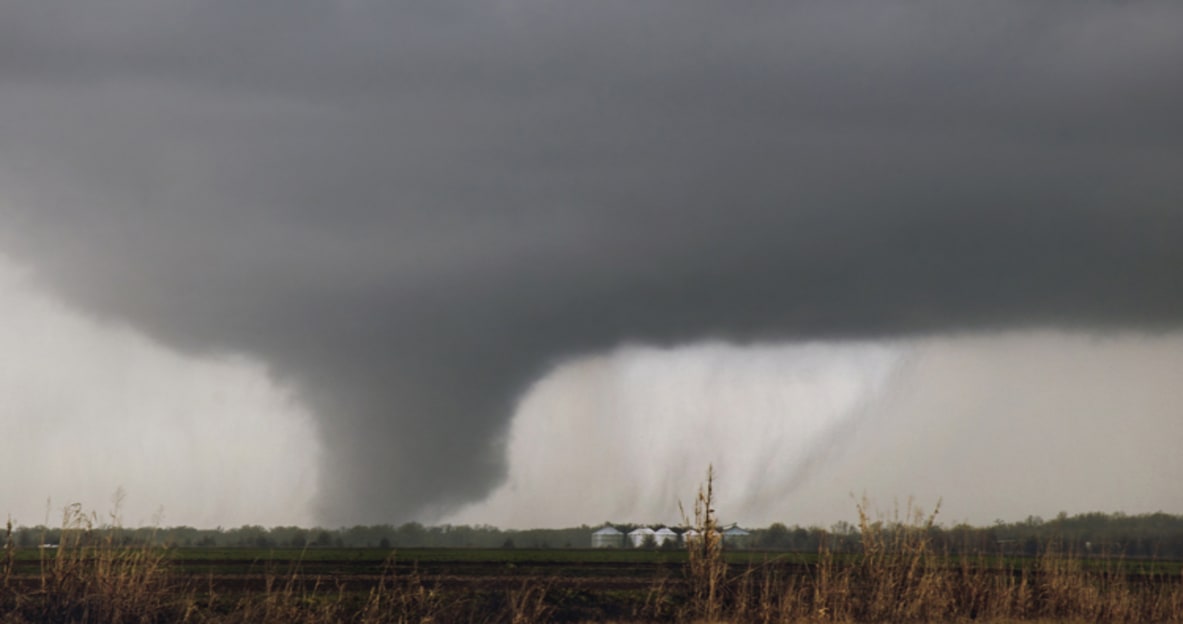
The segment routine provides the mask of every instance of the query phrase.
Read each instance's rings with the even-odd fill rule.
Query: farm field
[[[81,600],[121,601],[116,592],[144,592],[131,602],[157,616],[129,621],[172,621],[179,612],[194,621],[424,621],[631,621],[692,621],[704,614],[733,621],[943,621],[942,616],[980,617],[994,611],[1010,620],[1056,618],[1119,621],[1138,612],[1177,622],[1183,615],[1183,562],[1069,557],[956,557],[910,550],[906,541],[879,554],[801,553],[746,551],[715,552],[705,569],[689,550],[307,548],[303,549],[104,547],[10,549],[5,568],[2,622],[46,621],[27,614],[62,615],[52,609],[28,609],[34,600],[52,600],[48,592],[100,594]],[[916,611],[908,616],[894,610],[901,605]],[[115,621],[90,618],[85,608],[79,621]],[[715,594],[703,594],[713,582]]]
[[[857,542],[826,537],[814,552],[779,552],[725,548],[713,514],[711,472],[695,504],[694,526],[700,536],[680,548],[642,549],[506,548],[176,547],[149,540],[134,542],[117,529],[94,529],[85,520],[65,523],[53,546],[17,548],[8,527],[0,568],[0,624],[157,622],[326,624],[397,622],[464,622],[524,624],[534,622],[929,622],[976,621],[1183,622],[1183,561],[1085,554],[1058,540],[1043,541],[1034,557],[939,546],[933,522],[937,512],[889,522],[872,521],[864,506],[858,508]]]

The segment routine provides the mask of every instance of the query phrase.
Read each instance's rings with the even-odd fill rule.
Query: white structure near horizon
[[[637,548],[644,547],[651,537],[653,546],[659,547],[669,544],[689,543],[701,539],[701,534],[697,529],[689,528],[680,533],[668,527],[662,527],[655,531],[647,527],[641,526],[626,534],[610,525],[606,525],[591,534],[591,544],[593,548],[617,548],[630,547]],[[734,525],[722,533],[716,530],[712,531],[712,535],[720,544],[736,548],[746,547],[750,536],[749,532]]]
[[[678,544],[679,539],[679,535],[674,531],[667,527],[662,527],[654,533],[656,546],[661,547],[668,543]]]
[[[702,533],[695,529],[691,528],[682,533],[682,538],[684,543],[688,543],[702,539]],[[717,530],[712,530],[711,534],[716,540],[723,541],[723,535]]]
[[[620,531],[609,525],[592,533],[591,544],[593,548],[622,548],[624,544],[625,535]]]
[[[646,527],[640,527],[628,533],[628,539],[633,547],[640,547],[644,545],[647,538],[651,537],[656,539],[656,532]]]
[[[746,547],[751,533],[736,526],[733,526],[725,530],[722,534],[723,545],[739,548]]]

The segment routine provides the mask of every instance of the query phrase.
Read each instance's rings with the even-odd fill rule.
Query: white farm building
[[[646,527],[640,527],[627,534],[632,547],[636,548],[645,545],[646,539],[651,538],[656,539],[656,532],[653,530]]]
[[[722,532],[723,545],[735,548],[742,548],[747,547],[750,536],[749,532],[736,526],[731,527]]]
[[[606,526],[592,533],[591,544],[593,548],[622,548],[624,545],[625,535],[620,531],[611,526]]]
[[[630,548],[673,546],[690,543],[702,539],[702,535],[697,529],[687,528],[679,532],[665,526],[655,530],[642,526],[634,529],[626,534],[611,525],[606,525],[591,534],[591,544],[593,548]],[[724,531],[713,530],[711,534],[716,543],[729,548],[746,548],[751,545],[749,532],[734,525]]]

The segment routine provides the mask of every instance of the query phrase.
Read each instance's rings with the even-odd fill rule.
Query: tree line
[[[959,524],[949,527],[935,525],[924,528],[931,544],[938,551],[952,554],[975,553],[1034,556],[1052,548],[1082,556],[1123,556],[1139,558],[1183,559],[1183,516],[1160,513],[1132,515],[1113,513],[1092,512],[1070,516],[1062,512],[1050,521],[1034,515],[1020,522],[998,522],[986,527]],[[777,522],[766,528],[753,530],[751,543],[754,548],[777,551],[815,551],[823,542],[836,552],[856,552],[861,544],[859,527],[840,521],[828,529],[792,527]],[[899,522],[880,521],[872,523],[875,529],[889,534],[894,530],[904,530],[905,526]],[[913,531],[917,525],[913,524],[907,528]]]
[[[414,522],[398,525],[360,525],[339,528],[247,525],[235,528],[200,529],[192,527],[143,528],[97,527],[93,534],[130,545],[149,543],[188,547],[305,548],[589,548],[591,533],[601,525],[551,529],[508,530],[486,525],[451,525],[429,526]],[[1049,521],[1034,515],[1016,523],[999,521],[985,527],[960,524],[949,527],[935,525],[924,529],[935,548],[954,554],[965,552],[1034,556],[1051,545],[1082,556],[1097,555],[1183,559],[1183,516],[1160,513],[1134,515],[1095,512],[1069,516],[1063,512]],[[860,547],[860,528],[841,521],[827,528],[791,526],[778,522],[764,528],[749,528],[748,548],[771,551],[816,552],[822,544],[837,552],[856,552]],[[13,528],[8,538],[14,546],[25,548],[59,544],[62,529],[43,526]],[[874,528],[881,531],[903,530],[904,524],[879,520]],[[615,527],[625,532],[642,525],[612,522]]]

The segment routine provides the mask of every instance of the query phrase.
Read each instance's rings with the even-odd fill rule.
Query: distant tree
[[[424,526],[417,522],[410,522],[402,525],[396,530],[397,541],[401,547],[417,547],[426,546],[426,541],[427,532]]]
[[[791,544],[791,536],[788,527],[782,523],[778,522],[771,525],[763,532],[758,545],[763,548],[775,550],[781,550],[788,549]]]
[[[509,549],[515,549],[515,544],[513,538],[506,538],[502,544],[502,548]]]
[[[858,531],[855,526],[844,520],[840,520],[831,526],[831,532],[836,535],[844,536],[848,535],[852,535]]]
[[[792,530],[791,543],[791,548],[800,551],[817,551],[817,544],[809,530],[803,527],[797,526]]]
[[[384,549],[391,549],[392,545],[390,539],[386,537],[382,537],[379,542],[379,548]]]

